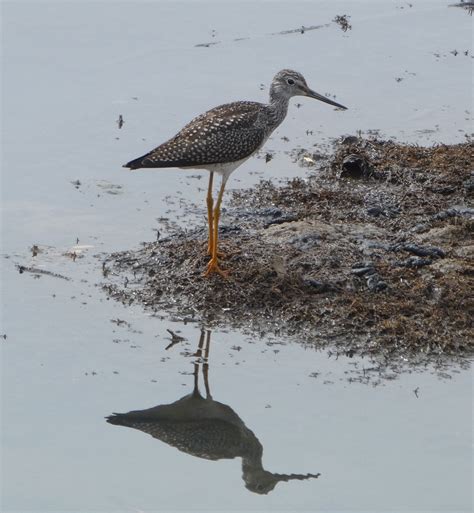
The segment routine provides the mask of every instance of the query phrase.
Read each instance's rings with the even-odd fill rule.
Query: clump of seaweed
[[[429,148],[354,137],[336,145],[334,154],[318,162],[310,176],[291,180],[281,186],[264,180],[254,189],[235,192],[230,209],[224,215],[222,230],[223,250],[227,255],[222,264],[232,270],[228,280],[213,275],[208,280],[201,276],[206,264],[204,229],[180,230],[164,240],[144,244],[138,251],[126,251],[110,255],[105,264],[110,280],[104,287],[111,296],[125,303],[138,302],[153,310],[169,310],[201,320],[207,324],[222,324],[293,338],[319,347],[332,345],[349,354],[369,355],[390,364],[403,359],[411,361],[472,356],[474,349],[472,336],[474,256],[471,164],[473,157],[473,144],[441,145]],[[306,151],[306,163],[312,159]]]

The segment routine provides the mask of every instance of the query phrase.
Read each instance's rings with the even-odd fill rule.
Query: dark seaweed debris
[[[349,20],[350,16],[344,15],[337,15],[333,20],[333,22],[340,26],[341,29],[345,32],[352,29],[352,27],[349,22]]]
[[[68,281],[70,280],[70,278],[60,274],[48,270],[35,267],[20,265],[16,265],[17,268],[20,274],[26,273],[30,273],[34,275],[34,276],[38,278],[42,276],[48,276],[62,279]]]
[[[469,0],[463,1],[465,0],[461,0],[461,2],[459,3],[449,5],[452,7],[458,7],[466,9],[467,12],[471,15],[473,14],[474,10],[474,2]]]
[[[472,356],[474,352],[472,332],[474,257],[472,191],[467,185],[471,177],[474,144],[443,145],[427,148],[378,140],[351,137],[336,145],[334,154],[324,159],[311,159],[311,152],[299,152],[299,160],[306,166],[314,160],[313,176],[292,180],[280,187],[266,180],[254,189],[234,192],[230,210],[225,213],[221,233],[223,250],[227,255],[222,266],[232,270],[229,280],[215,276],[204,280],[202,273],[208,259],[204,251],[207,230],[178,231],[171,237],[144,245],[139,250],[115,253],[105,262],[110,280],[104,287],[111,296],[127,304],[138,302],[153,310],[172,310],[210,324],[225,324],[264,333],[291,337],[316,346],[337,346],[337,350],[378,358],[388,365],[401,360],[423,362],[434,359]],[[346,175],[343,165],[349,155],[358,156],[370,172]]]

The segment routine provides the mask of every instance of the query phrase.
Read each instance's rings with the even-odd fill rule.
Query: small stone
[[[382,280],[381,280],[378,274],[372,274],[368,277],[367,282],[367,287],[371,290],[376,291],[380,291],[385,289],[389,286]]]
[[[441,186],[437,187],[432,187],[431,190],[432,192],[437,194],[446,195],[451,194],[456,191],[456,187],[452,186]]]
[[[369,267],[353,268],[351,271],[351,273],[357,275],[357,276],[361,276],[374,274],[377,272],[376,271],[373,266]]]
[[[414,233],[421,233],[426,231],[430,228],[429,227],[426,223],[419,223],[409,230]]]
[[[290,214],[283,214],[281,215],[273,218],[267,222],[264,226],[266,228],[276,224],[283,224],[289,222],[293,222],[298,220],[297,216]]]
[[[241,230],[241,228],[239,226],[235,225],[227,225],[221,224],[219,227],[219,232],[221,233],[225,233],[240,232]]]
[[[351,273],[357,276],[365,276],[367,277],[376,273],[376,270],[373,263],[370,261],[362,261],[356,263],[352,265],[352,268]]]
[[[472,173],[471,173],[470,177],[463,182],[463,186],[466,190],[466,191],[470,192],[474,191],[474,172]]]
[[[320,281],[310,277],[306,276],[303,278],[303,282],[307,285],[313,288],[314,288],[317,293],[321,293],[330,291],[333,287],[329,283]]]
[[[425,247],[419,246],[415,244],[406,244],[401,248],[418,256],[425,257],[425,256],[438,257],[445,258],[445,253],[442,249],[435,247]]]
[[[378,206],[374,206],[367,209],[367,214],[372,216],[377,217],[384,214],[384,212],[382,208]]]
[[[342,166],[341,177],[362,178],[367,178],[371,175],[371,171],[369,163],[364,156],[356,154],[349,154],[343,159]]]
[[[345,145],[356,144],[359,140],[360,139],[356,136],[350,135],[346,136],[344,136],[341,140],[340,144]]]
[[[283,213],[283,212],[280,208],[274,207],[271,207],[260,210],[257,215],[268,217],[277,218],[282,217]]]
[[[413,256],[408,258],[408,259],[404,261],[398,262],[394,265],[401,267],[415,268],[433,264],[432,263],[432,260],[415,256]]]

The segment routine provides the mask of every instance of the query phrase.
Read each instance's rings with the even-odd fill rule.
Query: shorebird
[[[239,101],[218,106],[195,118],[173,137],[146,154],[131,161],[122,166],[133,170],[144,168],[164,168],[205,169],[210,172],[207,196],[208,232],[208,252],[211,257],[204,276],[208,276],[215,271],[225,277],[229,273],[220,268],[218,257],[218,227],[222,200],[226,184],[230,174],[261,148],[271,134],[285,119],[290,98],[297,96],[304,96],[316,99],[345,110],[344,106],[310,89],[302,75],[295,71],[284,69],[276,74],[271,83],[268,104],[248,101]],[[220,189],[215,203],[212,195],[214,172],[222,176]]]
[[[181,451],[196,457],[211,460],[242,458],[242,478],[247,489],[257,494],[268,494],[280,482],[288,482],[294,480],[317,479],[321,474],[281,474],[268,471],[262,465],[263,447],[257,437],[245,424],[236,412],[229,406],[213,399],[211,394],[208,375],[209,363],[210,331],[206,334],[202,330],[196,355],[198,359],[194,364],[194,385],[192,393],[183,397],[172,403],[159,405],[143,410],[137,410],[126,413],[115,413],[107,418],[107,423],[137,429]],[[201,366],[206,393],[206,397],[202,396],[198,388],[199,368]]]

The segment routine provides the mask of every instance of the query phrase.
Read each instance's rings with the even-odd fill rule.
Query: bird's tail
[[[144,158],[148,155],[144,155],[131,161],[123,165],[122,167],[127,168],[134,170],[139,169],[143,167],[143,162]]]

